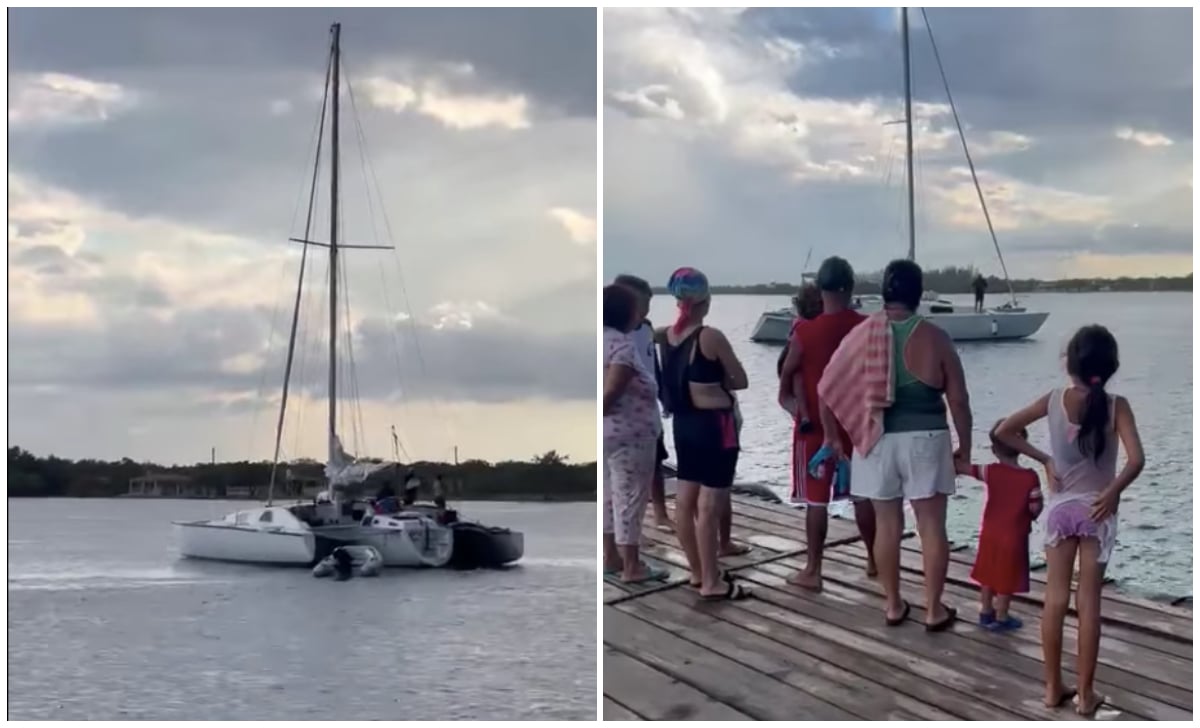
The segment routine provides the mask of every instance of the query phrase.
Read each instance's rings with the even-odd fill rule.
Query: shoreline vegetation
[[[1052,280],[1026,279],[1012,279],[1013,290],[1017,293],[1160,292],[1191,292],[1193,288],[1192,273],[1185,276],[1159,277],[1079,278]],[[969,267],[949,267],[924,270],[924,287],[939,294],[970,294],[973,290],[971,284],[977,273],[976,269]],[[794,295],[802,284],[789,282],[772,282],[746,285],[711,285],[711,294],[730,295]],[[882,272],[861,274],[856,281],[855,293],[863,294],[879,294]],[[1005,295],[1009,289],[1003,278],[986,276],[988,296]],[[654,287],[654,294],[667,294],[666,288]]]
[[[8,447],[8,497],[34,498],[43,497],[107,498],[130,496],[132,479],[155,478],[187,483],[187,495],[159,496],[200,499],[264,499],[272,465],[269,461],[205,463],[185,466],[162,466],[125,459],[114,462],[91,460],[75,461],[52,456],[40,457],[18,447]],[[596,463],[573,464],[553,450],[527,462],[509,461],[494,463],[470,459],[458,464],[427,462],[402,463],[401,471],[414,470],[423,481],[423,497],[436,475],[442,477],[449,498],[463,500],[496,500],[550,502],[596,501]],[[312,497],[311,493],[322,486],[323,465],[314,461],[298,461],[278,467],[277,483],[290,477],[290,485],[301,481],[305,487],[292,489],[277,485],[276,495],[280,500]]]

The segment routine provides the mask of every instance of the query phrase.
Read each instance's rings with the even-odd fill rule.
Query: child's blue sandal
[[[994,632],[1005,632],[1018,629],[1023,626],[1023,622],[1012,615],[1008,615],[1004,620],[993,620],[991,624],[986,628]]]

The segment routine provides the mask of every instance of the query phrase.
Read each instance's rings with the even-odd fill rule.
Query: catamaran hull
[[[522,533],[503,528],[491,527],[476,523],[461,522],[453,524],[454,538],[454,550],[449,566],[458,569],[499,568],[517,561],[523,556],[524,542]]]
[[[983,313],[965,312],[943,313],[924,313],[926,320],[942,328],[956,341],[1015,340],[1026,338],[1037,333],[1050,314],[1042,312],[1026,312],[987,311]],[[758,343],[786,343],[795,315],[785,310],[763,312],[751,335],[751,340]]]
[[[280,565],[311,566],[322,558],[336,545],[310,532],[275,532],[235,526],[214,525],[209,523],[175,523],[180,554],[187,558],[234,562]]]
[[[413,521],[398,523],[386,516],[375,516],[372,524],[365,524],[356,530],[353,543],[373,547],[382,555],[386,566],[393,567],[427,567],[434,568],[446,566],[450,561],[454,547],[454,534],[451,529],[441,526]]]

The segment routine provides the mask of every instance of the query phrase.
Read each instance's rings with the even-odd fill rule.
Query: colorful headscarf
[[[681,267],[672,274],[667,285],[668,290],[677,301],[679,316],[672,328],[677,334],[685,327],[689,320],[693,307],[709,299],[709,286],[707,277],[699,270],[689,267]]]

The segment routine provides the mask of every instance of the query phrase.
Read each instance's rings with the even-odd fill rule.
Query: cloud
[[[282,116],[291,113],[294,107],[290,100],[281,98],[282,99],[275,99],[270,102],[269,109],[270,113],[275,116]]]
[[[555,207],[548,210],[547,214],[561,225],[566,231],[573,242],[579,245],[590,245],[595,243],[597,232],[597,224],[595,219],[568,207]]]
[[[510,130],[522,130],[531,127],[529,100],[521,94],[480,91],[469,92],[449,88],[448,80],[458,84],[475,82],[477,76],[471,64],[454,64],[443,64],[434,70],[440,75],[420,77],[413,71],[404,74],[404,80],[397,80],[386,75],[375,75],[365,78],[360,84],[369,103],[379,108],[387,109],[397,113],[414,112],[436,120],[446,127],[458,130],[471,130],[494,127]]]
[[[1008,231],[1032,227],[1060,224],[1094,226],[1111,220],[1111,201],[1103,196],[1072,192],[1026,182],[1001,174],[981,172],[979,176],[993,225],[997,231]],[[969,168],[957,167],[947,170],[929,187],[938,219],[951,227],[971,229],[987,229]]]
[[[732,154],[759,164],[780,168],[794,181],[858,181],[878,173],[879,160],[895,144],[896,128],[888,125],[904,112],[895,97],[878,96],[850,99],[796,93],[791,80],[838,56],[838,50],[818,38],[800,42],[778,35],[762,34],[738,12],[725,10],[621,10],[606,11],[606,45],[606,98],[610,107],[643,121],[659,134],[678,134],[725,145]],[[944,152],[959,153],[948,104],[917,101],[913,111],[916,146],[931,157]],[[1028,136],[1011,130],[981,130],[980,155],[1002,155],[1024,150],[1033,143]]]
[[[206,402],[239,402],[253,397],[265,373],[281,370],[297,258],[295,249],[257,247],[253,242],[164,220],[126,215],[10,172],[9,254],[11,385],[18,388],[117,389],[170,392]],[[417,316],[390,311],[362,289],[395,286],[379,274],[354,278],[350,327],[354,345],[341,347],[344,360],[353,354],[365,399],[438,397],[449,400],[506,401],[532,397],[568,399],[594,396],[594,339],[591,312],[581,311],[571,331],[547,332],[503,313],[495,303],[477,299],[442,301]],[[325,314],[317,261],[310,268],[298,337],[296,391],[322,392]],[[419,382],[419,386],[401,391],[401,381]],[[119,237],[124,248],[105,244]]]
[[[33,74],[18,74],[10,76],[8,122],[15,126],[77,124],[106,122],[112,116],[133,107],[135,97],[129,90],[116,83],[97,81],[62,73],[46,72]]]
[[[1116,130],[1115,137],[1124,141],[1129,141],[1147,147],[1171,146],[1174,142],[1169,137],[1157,132],[1137,130],[1130,127],[1121,127]]]

